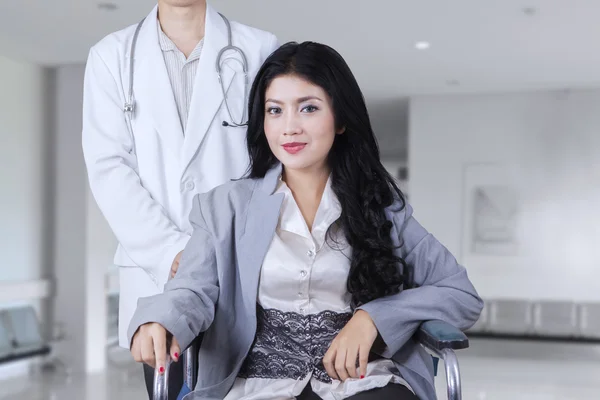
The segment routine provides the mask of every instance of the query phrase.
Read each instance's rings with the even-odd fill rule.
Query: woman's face
[[[322,88],[296,75],[284,75],[274,79],[267,88],[265,95],[265,105],[264,128],[271,151],[287,170],[319,170],[327,168],[327,158],[336,134],[341,134],[335,130],[335,120],[330,98]]]

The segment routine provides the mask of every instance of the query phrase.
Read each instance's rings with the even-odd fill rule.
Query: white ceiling
[[[274,32],[283,40],[313,40],[329,44],[341,52],[350,65],[369,99],[383,100],[417,94],[436,93],[503,91],[600,86],[600,0],[304,0],[296,1],[274,0],[212,0],[212,5],[233,19]],[[120,6],[115,12],[100,11],[95,0],[5,0],[0,2],[0,55],[25,59],[48,65],[84,62],[89,47],[107,33],[138,21],[155,4],[155,0],[111,0]],[[423,40],[431,42],[431,49],[424,51],[415,50],[414,43]],[[538,13],[528,17],[522,10],[526,7],[535,7]]]

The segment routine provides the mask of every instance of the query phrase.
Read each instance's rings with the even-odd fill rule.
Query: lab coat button
[[[195,186],[194,182],[191,181],[187,181],[189,182],[186,182],[185,187],[188,191],[194,190]]]

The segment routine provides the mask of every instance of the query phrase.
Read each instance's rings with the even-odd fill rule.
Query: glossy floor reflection
[[[463,400],[589,400],[598,399],[600,389],[600,346],[580,345],[561,345],[553,343],[542,343],[472,340],[472,346],[470,350],[460,353],[461,372],[463,379]],[[143,400],[147,398],[143,384],[141,367],[131,365],[126,368],[117,368],[113,366],[106,374],[89,376],[82,379],[68,379],[61,375],[44,375],[31,378],[20,378],[0,381],[0,400],[80,400]],[[443,366],[436,381],[440,400],[446,399]]]
[[[600,346],[550,343],[480,340],[471,339],[471,348],[459,356],[463,388],[463,400],[591,400],[600,398]],[[439,400],[447,399],[445,392],[445,377],[442,369],[436,383]]]

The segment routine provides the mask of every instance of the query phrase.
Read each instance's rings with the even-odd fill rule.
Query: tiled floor
[[[571,346],[544,343],[478,341],[473,339],[471,349],[460,355],[461,374],[463,381],[463,400],[595,400],[600,398],[600,346]],[[113,369],[105,375],[89,376],[84,379],[70,381],[60,376],[46,376],[33,379],[14,379],[7,381],[0,381],[0,400],[125,400],[146,399],[140,367],[134,366],[130,371]],[[436,381],[440,400],[446,399],[443,367]]]

